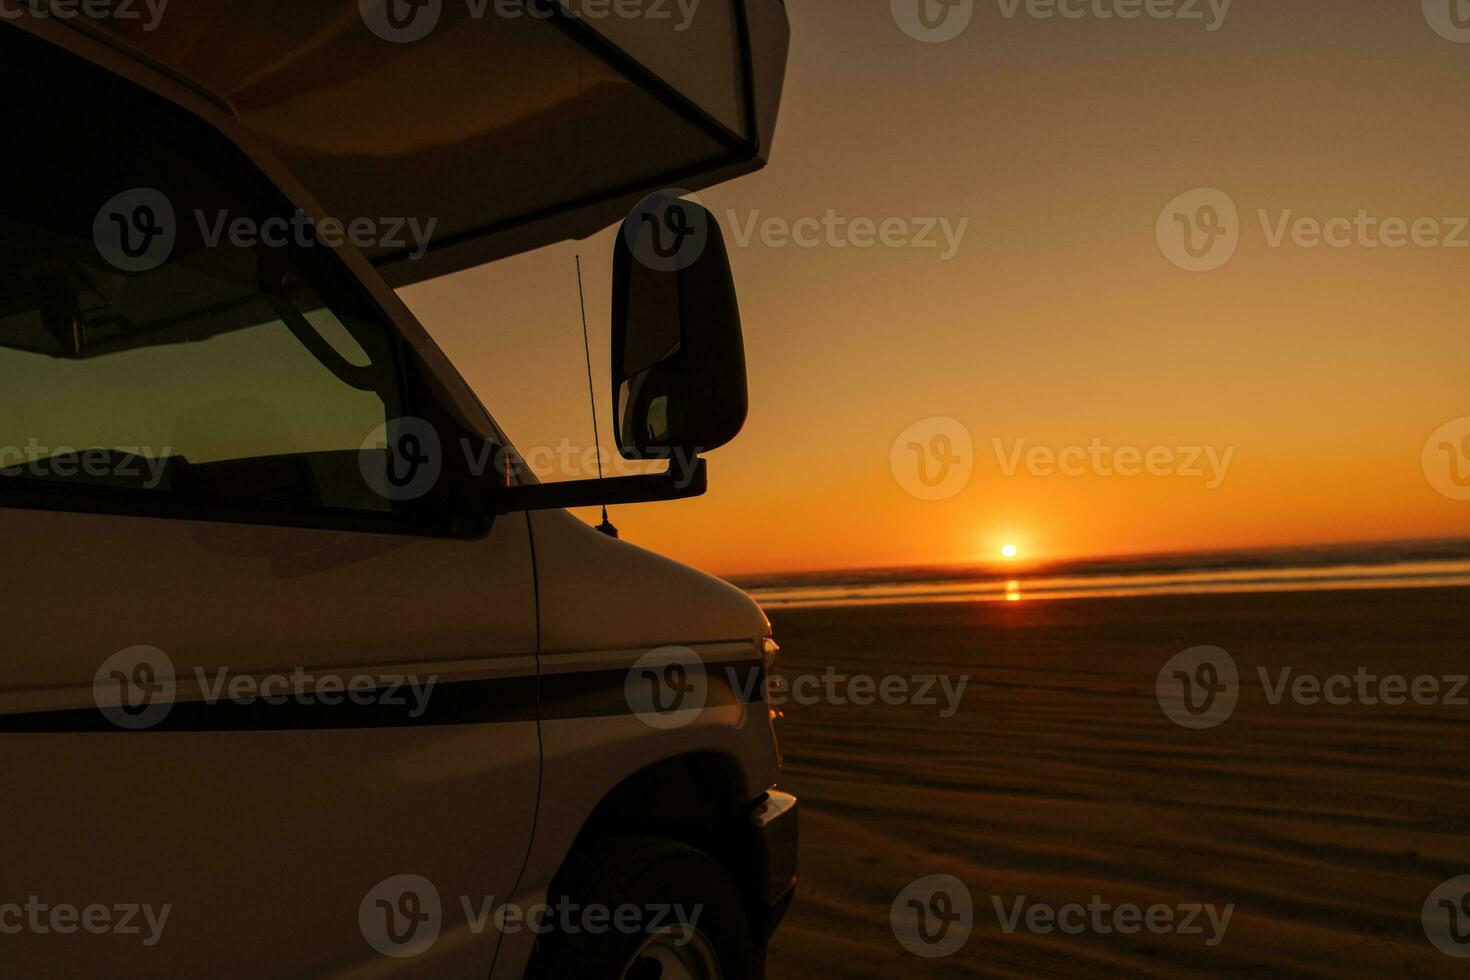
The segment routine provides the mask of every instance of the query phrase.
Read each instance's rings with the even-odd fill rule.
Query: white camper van
[[[755,977],[795,886],[796,800],[778,790],[777,720],[763,696],[778,651],[760,609],[736,588],[588,527],[564,507],[692,497],[706,488],[705,455],[736,435],[746,409],[740,323],[721,233],[709,213],[660,189],[697,189],[761,167],[771,148],[788,27],[782,0],[706,0],[683,22],[653,14],[690,5],[559,0],[325,0],[276,6],[232,0],[163,4],[15,0],[0,11],[0,90],[10,174],[0,195],[0,592],[8,625],[0,671],[0,746],[7,787],[0,813],[0,977]],[[619,223],[612,323],[615,444],[624,455],[668,467],[645,476],[546,485],[529,476],[503,433],[392,289]]]

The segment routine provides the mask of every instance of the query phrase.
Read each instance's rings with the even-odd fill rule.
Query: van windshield
[[[223,139],[191,116],[17,30],[0,28],[0,119],[13,168],[0,190],[0,472],[3,481],[42,481],[250,502],[375,511],[389,508],[358,475],[359,451],[387,419],[401,415],[399,377],[390,330],[341,267],[320,233]]]

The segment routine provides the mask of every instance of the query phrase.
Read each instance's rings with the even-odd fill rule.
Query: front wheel
[[[716,861],[703,852],[683,844],[658,838],[618,837],[596,844],[559,875],[548,899],[550,910],[528,975],[534,978],[579,978],[583,980],[749,980],[754,974],[754,954],[749,925],[736,888]]]

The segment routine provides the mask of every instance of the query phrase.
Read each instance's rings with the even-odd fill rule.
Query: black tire
[[[536,980],[619,980],[623,970],[648,940],[648,915],[640,917],[640,931],[631,933],[610,928],[598,934],[581,929],[563,931],[559,909],[598,906],[611,910],[630,905],[642,910],[658,905],[681,906],[690,913],[697,908],[700,913],[695,927],[712,946],[724,980],[751,980],[755,976],[753,944],[746,915],[737,890],[718,863],[702,851],[667,839],[617,836],[592,846],[559,874],[547,899],[553,911],[546,916],[546,925],[553,927],[539,937],[527,976]]]

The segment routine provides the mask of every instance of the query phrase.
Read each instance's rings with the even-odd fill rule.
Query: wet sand
[[[1119,976],[1221,973],[1254,976],[1464,976],[1470,960],[1448,958],[1429,943],[1420,919],[1424,900],[1441,881],[1470,872],[1470,706],[1270,703],[1256,668],[1318,674],[1455,675],[1470,672],[1470,589],[1421,590],[947,604],[772,611],[786,674],[970,675],[956,714],[941,719],[939,705],[786,704],[784,785],[803,800],[800,896],[772,946],[772,980],[814,977]],[[1194,904],[1236,905],[1227,930],[1214,948],[1200,936],[1003,931],[991,899],[999,895],[1009,910],[1023,894],[1029,903]],[[1190,731],[1168,720],[1156,697],[1159,668],[1178,651],[1206,643],[1227,649],[1240,668],[1240,701],[1229,721],[1211,730]],[[923,959],[902,948],[890,928],[889,905],[910,881],[936,872],[957,875],[974,895],[974,932],[963,949],[945,958]]]

